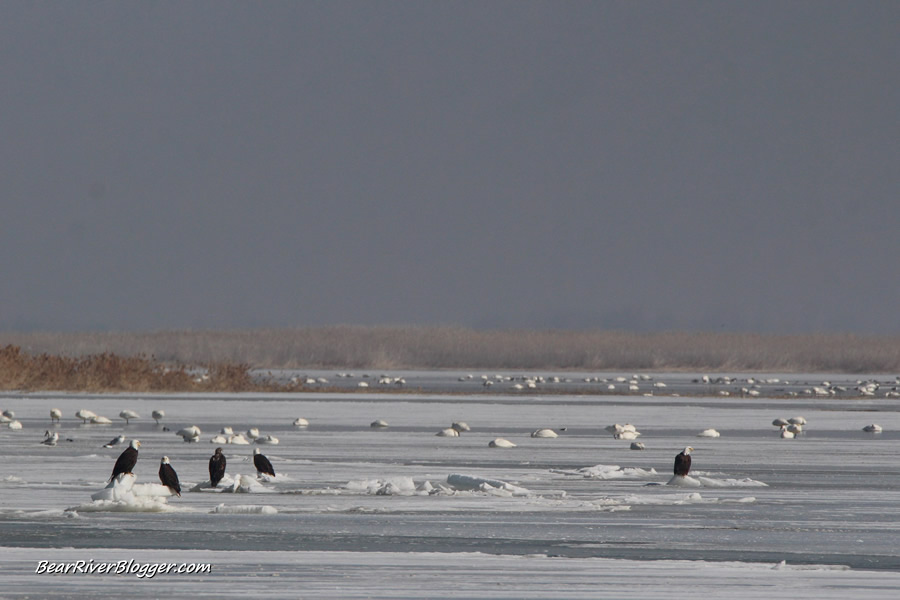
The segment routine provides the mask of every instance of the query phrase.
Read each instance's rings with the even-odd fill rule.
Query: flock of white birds
[[[837,385],[827,381],[804,388],[801,392],[791,391],[789,395],[831,396],[847,393],[862,396],[873,396],[885,387],[881,382],[858,380],[852,389],[846,385]],[[473,374],[458,377],[459,382],[480,381],[485,387],[504,382],[510,384],[513,389],[533,389],[545,384],[563,383],[570,380],[556,376],[547,377],[537,376],[481,375],[478,380]],[[641,386],[653,386],[645,395],[652,395],[654,391],[662,392],[668,385],[661,381],[654,381],[652,376],[635,374],[630,377],[620,376],[606,378],[594,377],[583,378],[585,382],[605,384],[610,392],[619,389],[632,393],[642,391]],[[714,393],[714,386],[739,386],[741,396],[759,396],[761,385],[791,384],[786,380],[745,378],[740,380],[726,376],[712,377],[704,375],[693,382],[710,386],[709,393]],[[215,444],[248,445],[252,444],[273,445],[280,443],[274,435],[262,435],[257,427],[251,427],[245,432],[236,432],[230,427],[224,427],[208,441]],[[801,415],[789,419],[777,418],[772,422],[782,439],[795,439],[803,435],[807,422]],[[631,450],[645,450],[644,443],[636,440],[641,434],[634,425],[616,423],[605,428],[615,439],[631,441]],[[82,424],[111,425],[113,420],[84,408],[76,411],[75,416]],[[202,431],[197,425],[190,425],[175,432],[185,443],[201,442]],[[443,437],[457,437],[471,430],[465,422],[453,422],[451,426],[440,430],[435,435]],[[21,431],[24,427],[11,410],[3,410],[0,414],[0,424],[13,431]],[[532,438],[557,438],[565,429],[539,428],[531,433]],[[402,377],[382,375],[375,379],[382,385],[404,385],[407,381]],[[55,447],[60,441],[60,432],[47,430],[42,444]],[[516,444],[504,438],[496,438],[487,443],[490,448],[515,448]],[[124,409],[117,416],[127,424],[142,417],[134,410]],[[695,435],[702,438],[717,438],[721,435],[719,431],[708,427]],[[900,397],[900,378],[883,394],[887,397]],[[863,426],[863,431],[880,434],[884,429],[876,422]],[[61,409],[53,408],[50,412],[51,423],[60,423],[63,417]],[[327,383],[328,379],[305,377],[293,378],[302,383]],[[158,426],[166,416],[164,410],[153,410],[151,416]],[[385,429],[390,425],[382,418],[370,423],[372,429]],[[300,428],[308,427],[310,422],[300,416],[291,424]],[[104,446],[110,448],[126,441],[121,434]],[[338,378],[353,378],[352,373],[337,373]],[[730,395],[730,390],[718,389],[717,395]]]

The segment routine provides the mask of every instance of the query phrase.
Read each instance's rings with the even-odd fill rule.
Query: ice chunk
[[[278,513],[277,509],[275,507],[267,505],[225,505],[224,503],[218,505],[209,512],[212,514],[254,514],[273,515]]]
[[[488,479],[479,477],[459,474],[450,474],[447,479],[447,483],[453,488],[459,490],[477,490],[484,491],[496,495],[500,495],[505,492],[512,496],[526,496],[531,495],[531,491],[525,488],[511,484],[501,480]]]

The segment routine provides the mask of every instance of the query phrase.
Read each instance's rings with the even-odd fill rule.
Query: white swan
[[[804,417],[800,416],[796,416],[789,419],[788,420],[790,424],[801,425],[806,425],[807,421]]]
[[[239,433],[234,435],[229,438],[227,443],[231,444],[240,445],[249,445],[250,443],[244,436],[243,434]]]
[[[199,427],[195,426],[189,426],[191,427],[184,428],[175,433],[176,435],[181,436],[184,442],[199,442],[199,438],[202,432]]]
[[[697,434],[697,437],[701,437],[716,438],[720,437],[721,434],[716,430],[712,428],[704,430]]]
[[[295,419],[293,423],[294,426],[301,427],[305,427],[309,426],[309,421],[304,418],[300,417],[296,419]]]
[[[235,435],[234,434],[233,428],[229,426],[225,426],[220,430],[220,434],[227,436]]]
[[[781,426],[781,431],[780,435],[782,439],[793,439],[795,438],[795,434],[787,429],[787,426],[782,425],[784,426]]]
[[[75,417],[81,419],[85,424],[89,420],[97,416],[95,412],[85,409],[81,409],[75,412]]]
[[[136,419],[140,418],[138,414],[132,410],[124,410],[119,413],[119,417],[126,420],[126,426],[131,419]]]
[[[866,432],[873,433],[880,433],[884,430],[880,425],[876,424],[871,424],[863,427],[862,430]]]
[[[59,433],[55,432],[51,433],[48,429],[45,433],[45,439],[41,443],[48,446],[56,446],[59,439]]]
[[[227,444],[229,441],[229,437],[219,434],[210,439],[210,443],[219,444],[217,445]]]
[[[488,446],[492,448],[513,448],[517,445],[504,438],[497,438],[489,442]]]
[[[259,429],[256,427],[252,427],[247,431],[246,435],[249,439],[253,439],[254,440],[260,437]]]
[[[532,438],[557,438],[558,434],[552,429],[548,428],[542,428],[532,432],[531,435]]]
[[[159,424],[159,422],[165,415],[165,411],[163,410],[153,410],[151,414],[152,418],[156,421],[156,424]]]
[[[387,422],[382,419],[378,419],[374,421],[370,424],[371,429],[372,428],[385,428],[389,426]]]
[[[605,427],[605,431],[615,434],[619,433],[628,432],[638,433],[635,426],[630,423],[623,425],[616,423]]]
[[[61,410],[57,408],[51,408],[50,410],[51,422],[58,422],[61,420],[62,414]]]
[[[17,420],[13,420],[7,424],[7,427],[12,430],[20,430],[24,427],[23,426],[21,422]]]
[[[635,440],[640,434],[639,432],[631,431],[624,431],[614,434],[614,438],[618,440]]]
[[[107,425],[112,424],[112,421],[108,418],[104,416],[98,416],[90,417],[90,422],[93,424]]]
[[[443,429],[436,434],[436,436],[445,437],[459,437],[461,432],[451,427]]]
[[[776,418],[772,423],[773,426],[778,427],[786,426],[790,424],[789,421],[783,418]]]
[[[280,441],[277,437],[270,435],[265,435],[267,436],[255,438],[255,443],[258,444],[275,445],[280,443]]]
[[[465,422],[453,422],[451,426],[455,431],[460,432],[466,431],[467,432],[471,430],[470,426]]]

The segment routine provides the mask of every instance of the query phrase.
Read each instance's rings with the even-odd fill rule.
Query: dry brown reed
[[[0,347],[0,390],[53,390],[107,392],[123,391],[138,392],[165,391],[273,391],[295,389],[293,385],[281,386],[267,378],[253,377],[247,364],[212,364],[202,371],[207,375],[202,376],[183,365],[167,365],[151,357],[139,356],[126,357],[107,352],[77,357],[64,356],[45,353],[31,354],[14,345]]]
[[[159,363],[197,365],[232,365],[219,374],[236,386],[260,385],[249,378],[249,369],[309,369],[313,368],[380,369],[551,369],[597,371],[622,370],[764,371],[779,372],[900,373],[900,337],[837,334],[783,335],[766,334],[690,332],[635,333],[616,331],[516,330],[478,330],[456,327],[395,326],[338,326],[294,329],[215,331],[167,331],[143,333],[60,333],[0,334],[0,344],[15,344],[33,353],[50,353],[59,357],[81,357],[114,353],[119,356],[154,356]],[[69,368],[61,363],[52,369]]]

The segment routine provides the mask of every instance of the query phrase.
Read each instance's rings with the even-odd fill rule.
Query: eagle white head
[[[685,455],[690,455],[694,448],[689,446],[684,448],[683,453]]]
[[[258,448],[254,448],[254,450],[253,454],[256,455],[261,454],[261,450]]]
[[[132,440],[130,444],[130,447],[136,450],[138,450],[141,445],[141,442],[137,440]]]
[[[163,456],[161,460],[161,464],[169,464],[169,459],[167,456]]]

